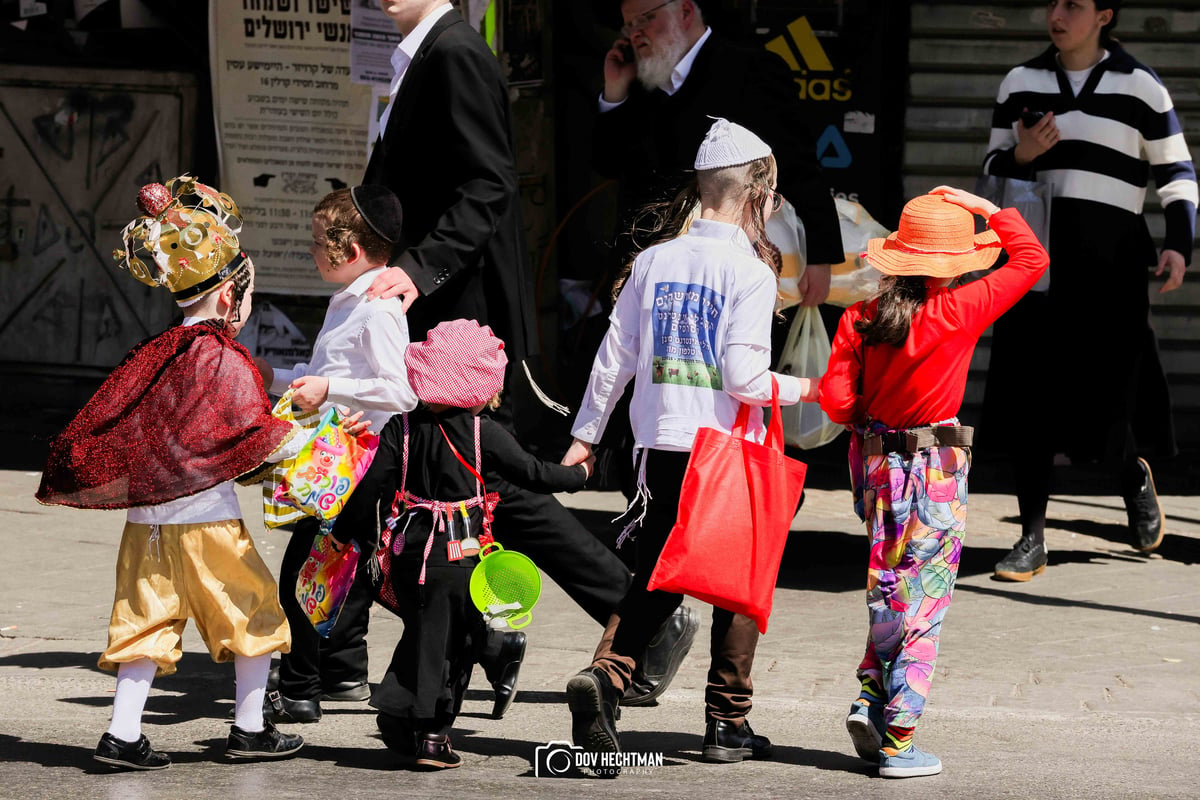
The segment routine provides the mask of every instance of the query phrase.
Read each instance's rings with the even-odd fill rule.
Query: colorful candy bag
[[[336,517],[370,465],[378,445],[378,436],[372,433],[365,433],[356,437],[346,434],[336,408],[331,407],[321,417],[310,440],[294,458],[276,487],[273,496],[274,500],[294,507],[309,515],[326,521]]]
[[[357,543],[352,540],[340,553],[334,548],[332,538],[323,531],[316,535],[309,555],[299,574],[295,590],[296,599],[320,636],[328,637],[348,596],[356,571],[361,551]]]

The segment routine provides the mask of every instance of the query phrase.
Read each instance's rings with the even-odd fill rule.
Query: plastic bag
[[[835,201],[846,260],[831,266],[830,291],[826,303],[846,307],[874,296],[878,290],[878,284],[882,275],[862,258],[861,253],[866,250],[868,239],[887,237],[890,232],[871,217],[869,213],[858,203],[836,197]]]
[[[780,357],[778,372],[797,377],[817,378],[826,371],[831,353],[831,345],[818,309],[814,307],[802,307],[797,312]],[[843,430],[842,426],[832,422],[817,403],[802,402],[781,408],[781,413],[785,441],[789,444],[804,449],[812,449],[829,443]]]
[[[778,211],[771,214],[766,223],[765,230],[767,237],[780,251],[782,262],[778,285],[777,310],[799,304],[802,298],[798,285],[807,265],[806,239],[804,226],[791,203],[785,200]]]
[[[368,432],[356,437],[346,433],[336,407],[331,407],[324,412],[309,441],[293,460],[275,491],[275,498],[295,506],[305,513],[323,520],[329,520],[336,517],[370,465],[378,446],[378,436]]]
[[[300,606],[321,637],[328,637],[334,626],[348,595],[355,576],[361,551],[357,543],[352,541],[340,552],[335,549],[330,536],[323,532],[316,535],[307,560],[300,571],[295,589],[295,596]]]
[[[263,518],[265,527],[274,528],[295,523],[307,516],[306,512],[289,502],[285,497],[281,499],[276,497],[277,491],[295,462],[294,457],[276,463],[262,484]],[[293,390],[289,389],[278,401],[272,411],[272,415],[278,418],[293,422],[305,428],[315,428],[321,417],[316,411],[294,414],[292,404]]]
[[[1016,208],[1044,247],[1049,251],[1052,192],[1050,184],[1044,181],[1033,181],[989,175],[983,175],[976,181],[975,194],[989,200],[1001,208]],[[1050,269],[1047,269],[1030,291],[1047,292],[1050,285]],[[1000,260],[992,268],[1003,266],[1008,257],[1004,253]],[[972,273],[977,277],[987,272]]]

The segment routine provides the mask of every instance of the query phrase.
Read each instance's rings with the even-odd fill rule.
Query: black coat
[[[659,90],[647,91],[636,82],[628,99],[617,108],[597,115],[593,148],[594,167],[604,175],[620,179],[622,208],[628,211],[651,201],[671,198],[688,182],[697,151],[713,121],[710,117],[722,117],[750,129],[770,145],[779,167],[778,190],[791,202],[805,226],[809,263],[841,263],[844,258],[836,207],[816,159],[814,140],[794,83],[782,59],[766,50],[740,47],[713,33],[701,48],[683,85],[673,96]]]
[[[420,341],[437,322],[466,317],[489,325],[504,342],[512,363],[538,351],[532,274],[523,236],[508,90],[496,58],[482,38],[452,10],[434,24],[408,68],[389,117],[388,124],[369,161],[362,183],[387,185],[403,205],[403,236],[390,263],[406,271],[421,293],[407,314],[411,338]]]

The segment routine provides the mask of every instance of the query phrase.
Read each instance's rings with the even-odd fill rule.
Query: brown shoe
[[[459,767],[462,762],[461,757],[452,750],[448,735],[425,734],[417,745],[416,765],[431,769],[449,769]]]

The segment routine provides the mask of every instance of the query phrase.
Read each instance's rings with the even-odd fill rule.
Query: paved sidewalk
[[[538,745],[570,737],[562,687],[588,661],[600,629],[550,583],[537,610],[517,702],[504,720],[493,721],[479,671],[453,737],[465,765],[446,774],[399,771],[376,735],[372,713],[365,703],[326,704],[322,723],[295,727],[308,741],[297,760],[237,766],[221,762],[233,686],[232,665],[214,665],[190,626],[179,674],[156,682],[147,708],[145,732],[176,764],[157,773],[108,773],[89,758],[109,716],[114,679],[95,668],[110,611],[115,557],[124,514],[41,507],[33,501],[36,473],[0,472],[0,535],[6,545],[0,566],[0,798],[116,798],[475,797],[503,800],[536,797],[751,797],[1192,798],[1198,794],[1193,744],[1200,739],[1200,504],[1194,496],[1162,497],[1169,528],[1161,551],[1147,558],[1132,551],[1124,539],[1124,511],[1118,498],[1057,495],[1050,505],[1050,569],[1028,585],[992,581],[991,568],[1017,538],[1015,501],[1002,495],[973,494],[958,591],[946,624],[930,705],[918,731],[919,745],[941,756],[946,772],[937,777],[886,782],[854,756],[842,722],[857,688],[853,673],[865,641],[863,597],[866,545],[844,490],[810,489],[786,552],[769,633],[760,642],[755,671],[754,728],[777,745],[773,761],[714,766],[700,762],[707,623],[673,686],[656,708],[625,709],[619,725],[625,750],[664,754],[664,764],[613,780],[534,778],[531,760]],[[371,678],[378,681],[402,625],[376,608],[371,635]],[[564,499],[597,531],[624,504],[613,494],[585,493]],[[262,532],[257,538],[266,562],[277,567],[287,534]],[[253,491],[241,496],[253,529],[258,518]]]

